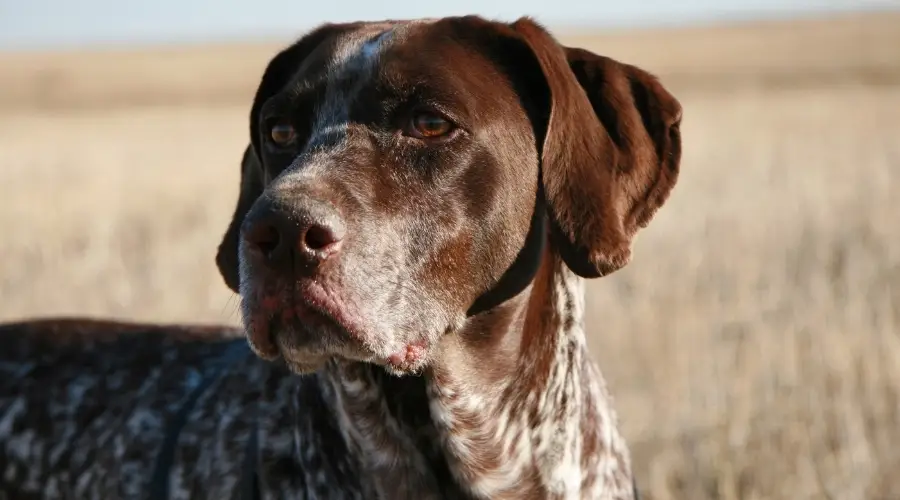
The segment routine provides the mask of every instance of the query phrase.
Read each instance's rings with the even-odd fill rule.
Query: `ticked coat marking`
[[[529,18],[508,24],[470,17],[323,25],[273,57],[262,76],[250,113],[250,143],[241,162],[241,194],[215,259],[227,285],[241,296],[244,340],[228,329],[74,319],[25,321],[0,325],[0,417],[0,498],[157,499],[635,499],[630,459],[605,382],[587,349],[584,326],[584,281],[621,269],[630,259],[632,238],[664,203],[678,178],[681,106],[651,74],[581,49],[564,47]],[[432,138],[416,128],[421,117],[438,131]],[[288,134],[274,142],[276,125]]]

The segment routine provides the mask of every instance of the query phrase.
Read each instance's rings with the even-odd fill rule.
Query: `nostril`
[[[308,228],[303,238],[302,244],[309,250],[314,251],[323,251],[335,246],[340,241],[340,237],[330,228],[320,225],[314,224]]]
[[[272,225],[266,224],[262,224],[253,229],[248,236],[248,241],[259,251],[270,258],[279,245],[281,241],[281,237],[279,231]]]

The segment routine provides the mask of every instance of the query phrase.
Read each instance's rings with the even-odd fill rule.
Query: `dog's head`
[[[242,296],[246,332],[255,351],[265,359],[281,355],[296,372],[315,370],[331,357],[378,363],[399,374],[423,368],[437,339],[463,325],[467,317],[493,307],[527,286],[546,240],[574,272],[584,277],[600,277],[628,263],[632,238],[665,201],[677,179],[680,157],[680,105],[650,73],[583,50],[563,47],[540,26],[527,18],[508,24],[464,17],[425,21],[336,24],[321,26],[277,55],[267,66],[250,111],[250,144],[244,154],[240,195],[233,219],[218,250],[217,262],[227,285]]]

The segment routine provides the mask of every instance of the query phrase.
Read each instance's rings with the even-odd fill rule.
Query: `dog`
[[[324,24],[285,48],[267,64],[250,108],[250,139],[241,163],[241,187],[233,216],[215,257],[226,285],[240,295],[244,337],[227,328],[140,324],[74,318],[25,320],[0,327],[0,488],[8,498],[299,499],[632,499],[636,496],[630,459],[604,379],[586,349],[583,280],[606,276],[629,263],[633,239],[668,198],[680,174],[682,106],[654,76],[639,68],[582,49],[562,46],[544,26],[527,17],[508,23],[468,16],[438,19]]]

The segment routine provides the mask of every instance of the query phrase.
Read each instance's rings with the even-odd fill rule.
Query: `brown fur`
[[[634,498],[629,458],[604,381],[588,355],[583,332],[582,278],[603,276],[627,264],[633,237],[663,204],[678,178],[681,107],[651,74],[584,50],[561,47],[543,27],[526,18],[509,25],[470,16],[417,22],[395,21],[325,25],[276,55],[265,70],[251,108],[249,144],[242,159],[240,196],[215,258],[226,284],[241,295],[246,335],[255,357],[227,335],[175,326],[132,326],[109,323],[26,323],[7,326],[3,337],[17,347],[0,358],[5,384],[0,387],[0,487],[19,494],[47,497],[128,498],[151,487],[175,497],[244,498],[252,492],[266,498]],[[428,141],[408,135],[409,118],[422,108],[441,113],[457,127],[448,137]],[[319,254],[303,246],[307,227],[337,235],[333,249]],[[270,142],[267,126],[289,120],[297,141],[283,146]],[[269,243],[285,252],[263,251]]]

